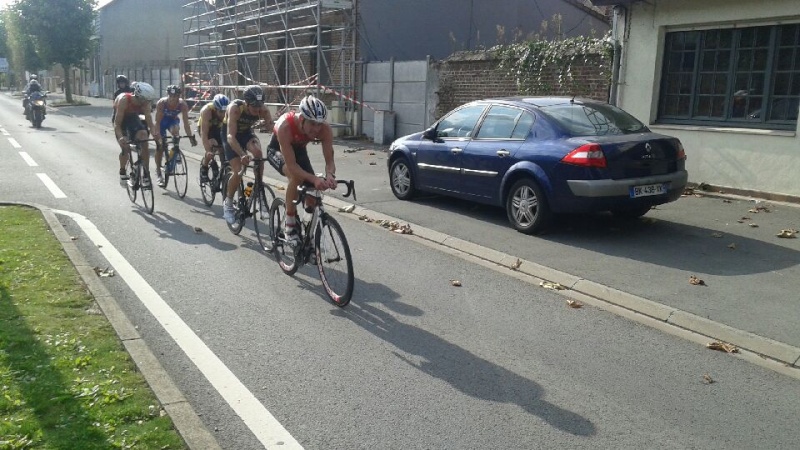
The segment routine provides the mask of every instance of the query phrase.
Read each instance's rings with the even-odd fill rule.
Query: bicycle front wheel
[[[238,236],[242,231],[245,219],[246,211],[243,207],[246,203],[243,190],[243,183],[240,181],[239,185],[233,195],[233,203],[235,210],[235,219],[233,223],[226,222],[231,233]],[[227,189],[228,182],[233,173],[229,170],[225,179],[223,190],[223,198],[225,197],[225,193]]]
[[[188,186],[188,172],[187,163],[184,155],[181,150],[177,149],[173,158],[173,170],[172,175],[175,188],[180,199],[184,198],[186,194]]]
[[[299,269],[299,260],[297,250],[286,241],[285,232],[286,204],[282,198],[276,198],[273,202],[270,208],[270,229],[274,237],[274,245],[273,250],[279,265],[283,272],[289,275],[293,275]]]
[[[259,194],[254,191],[253,195],[256,195],[252,202],[252,212],[254,223],[254,229],[259,243],[264,251],[271,252],[274,246],[274,235],[270,226],[270,208],[275,198],[274,192],[268,185],[262,184]]]
[[[200,188],[203,201],[205,205],[209,207],[213,205],[215,199],[216,193],[214,189],[214,183],[219,184],[218,180],[215,178],[207,182],[199,181]],[[219,176],[224,176],[220,174]],[[200,179],[198,175],[198,180]]]
[[[128,173],[128,179],[126,183],[126,187],[129,198],[131,202],[135,203],[137,198],[138,183],[139,183],[138,175],[138,171],[136,165],[132,159],[134,155],[130,154],[126,166],[126,170]]]
[[[145,209],[148,214],[152,214],[154,210],[154,195],[153,191],[152,180],[147,187],[144,186],[143,181],[146,175],[149,179],[149,174],[143,164],[139,164],[138,173],[138,182],[142,196],[143,204],[144,202]]]
[[[351,301],[354,285],[354,276],[352,259],[350,249],[343,230],[339,224],[333,217],[327,216],[321,220],[315,238],[315,251],[320,278],[327,294],[334,304],[340,307],[344,307]]]

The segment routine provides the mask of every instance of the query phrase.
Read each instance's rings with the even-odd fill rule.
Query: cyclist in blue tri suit
[[[163,152],[167,147],[167,130],[174,137],[180,135],[179,126],[182,117],[185,134],[189,137],[192,147],[197,146],[197,141],[195,137],[191,132],[190,124],[188,114],[189,108],[184,99],[180,97],[181,90],[179,86],[173,85],[167,86],[167,96],[160,99],[156,105],[156,116],[155,121],[159,127],[160,139],[157,143],[155,158],[157,170],[158,187],[165,187],[161,164]]]

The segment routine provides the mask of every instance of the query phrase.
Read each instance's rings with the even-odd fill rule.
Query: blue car
[[[419,191],[432,192],[505,208],[510,224],[520,232],[531,234],[545,230],[554,214],[609,211],[620,217],[637,218],[647,213],[652,206],[677,200],[683,193],[689,177],[685,168],[686,155],[679,139],[652,132],[643,124],[625,111],[603,102],[566,97],[537,97],[490,99],[470,102],[448,113],[427,130],[400,138],[391,144],[388,165],[391,189],[397,198],[408,201]]]

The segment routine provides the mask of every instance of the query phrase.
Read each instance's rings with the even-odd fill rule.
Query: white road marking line
[[[45,173],[37,173],[37,175],[54,196],[56,198],[65,198],[67,197],[64,193]]]
[[[22,148],[22,146],[13,138],[8,138],[8,140],[14,148]]]
[[[26,152],[22,151],[17,153],[21,154],[20,155],[30,167],[34,167],[39,165],[30,157],[30,155]]]
[[[174,311],[100,232],[93,223],[80,214],[59,210],[53,210],[58,214],[66,215],[73,218],[144,305],[249,428],[266,448],[279,448],[283,450],[299,450],[304,449],[274,417]]]
[[[8,131],[3,128],[0,128],[0,133],[2,133],[2,135],[8,136],[11,134]]]

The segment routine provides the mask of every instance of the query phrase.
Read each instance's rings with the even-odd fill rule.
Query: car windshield
[[[626,112],[616,107],[605,104],[591,104],[565,103],[542,107],[541,111],[556,122],[574,136],[590,136],[615,135],[638,132],[646,129],[645,125]]]

